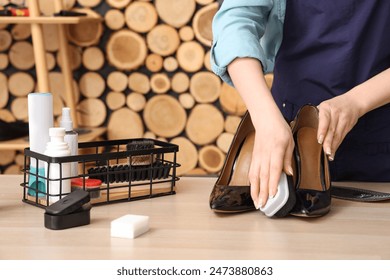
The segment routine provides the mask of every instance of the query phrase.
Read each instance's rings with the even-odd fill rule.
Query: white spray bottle
[[[65,128],[66,133],[64,138],[65,142],[67,142],[69,146],[71,153],[72,156],[78,154],[78,134],[77,132],[73,130],[73,124],[70,113],[70,108],[66,107],[65,106],[62,110],[62,117],[60,122],[60,126],[64,128]],[[78,162],[72,162],[71,165],[71,177],[74,177],[78,175]]]

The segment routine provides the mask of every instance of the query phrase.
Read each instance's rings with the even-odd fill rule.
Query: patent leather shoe
[[[248,178],[248,174],[253,150],[255,130],[248,112],[245,113],[238,127],[227,154],[223,167],[211,193],[209,199],[210,208],[216,212],[232,213],[256,210],[250,194],[250,186]]]
[[[247,112],[242,119],[240,124],[234,137],[226,158],[224,165],[211,193],[209,201],[211,209],[216,212],[231,213],[250,211],[256,209],[250,194],[250,185],[248,177],[253,151],[255,132],[249,113]],[[287,181],[289,186],[284,186],[287,193],[287,198],[282,201],[271,215],[266,216],[283,217],[287,215],[295,204],[295,193],[293,184],[289,177]]]
[[[317,142],[317,134],[319,118],[318,109],[314,106],[306,105],[301,108],[292,124],[292,128],[295,144],[294,156],[295,162],[295,171],[297,175],[295,179],[296,193],[296,203],[290,214],[295,216],[310,217],[316,217],[325,215],[330,211],[331,205],[331,191],[330,193],[331,183],[330,174],[328,164],[328,160],[324,153],[322,146]]]

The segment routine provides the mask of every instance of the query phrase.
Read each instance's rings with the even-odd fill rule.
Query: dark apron
[[[299,108],[303,105],[309,103],[317,105],[323,101],[342,94],[375,75],[390,67],[390,1],[370,0],[287,0],[283,39],[280,49],[276,58],[274,74],[274,82],[272,90],[275,100],[285,117],[289,120],[293,119]],[[337,151],[335,161],[330,164],[332,179],[336,181],[346,180],[363,181],[390,181],[390,106],[386,105],[371,112],[360,118],[357,125],[353,128]]]

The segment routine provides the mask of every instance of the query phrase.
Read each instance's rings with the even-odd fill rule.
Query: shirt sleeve
[[[271,0],[225,0],[213,20],[213,44],[211,50],[211,63],[213,72],[228,84],[232,85],[231,79],[227,71],[227,67],[235,58],[242,57],[249,57],[257,59],[261,62],[264,73],[273,72],[273,66],[274,58],[270,58],[260,41],[264,35],[266,28],[273,32],[274,27],[268,28],[267,24],[272,14],[277,13],[273,10],[275,1]],[[274,9],[280,14],[280,6]],[[271,35],[274,39],[279,36]],[[276,53],[275,49],[270,53]],[[271,43],[275,46],[275,42]]]

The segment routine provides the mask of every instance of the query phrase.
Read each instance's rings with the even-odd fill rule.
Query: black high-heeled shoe
[[[290,214],[295,216],[310,217],[316,217],[325,215],[330,211],[331,205],[331,191],[330,193],[331,182],[328,164],[328,160],[324,153],[322,146],[318,143],[317,138],[318,123],[319,121],[318,110],[315,106],[305,105],[300,110],[297,115],[292,126],[292,130],[294,138],[295,144],[294,156],[295,160],[295,171],[297,175],[295,184],[296,188],[296,204]]]
[[[255,131],[248,111],[244,116],[238,128],[229,150],[223,167],[219,177],[211,193],[209,201],[210,203],[210,208],[216,212],[231,213],[250,211],[256,209],[250,194],[250,185],[248,177],[254,143]],[[275,210],[271,216],[278,217],[283,217],[287,215],[295,205],[295,192],[292,179],[289,176],[285,182],[284,190],[285,198],[279,205],[275,205]]]
[[[255,131],[248,111],[243,117],[231,144],[223,167],[211,193],[209,200],[210,207],[214,212],[233,213],[255,210],[256,209],[250,194],[250,186],[248,176],[254,143]]]

